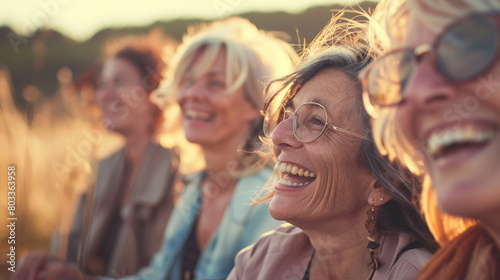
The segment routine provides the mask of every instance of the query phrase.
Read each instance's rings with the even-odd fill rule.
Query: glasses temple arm
[[[363,139],[368,141],[372,141],[370,139],[366,137],[350,131],[340,128],[330,124],[333,128],[334,129],[338,131],[340,131],[355,137]]]

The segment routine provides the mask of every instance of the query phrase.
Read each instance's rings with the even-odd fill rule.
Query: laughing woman
[[[135,276],[125,279],[158,280],[220,280],[225,279],[232,269],[237,252],[257,240],[261,234],[277,227],[281,223],[270,217],[267,204],[251,205],[253,199],[273,172],[267,168],[261,169],[255,164],[259,159],[256,154],[247,154],[240,151],[253,151],[260,148],[260,137],[262,133],[262,117],[259,111],[262,107],[264,86],[271,78],[280,76],[291,70],[295,56],[293,50],[283,41],[258,29],[248,21],[240,18],[232,18],[213,23],[185,37],[172,62],[165,92],[176,98],[182,112],[183,125],[187,141],[201,145],[207,169],[189,180],[183,193],[171,216],[165,232],[162,249],[153,259],[149,267],[142,270]],[[61,264],[44,265],[44,259],[35,259],[25,265],[26,269],[16,279],[28,279],[28,275],[37,275],[38,279],[83,279],[77,271]],[[86,275],[84,279],[97,279]]]
[[[422,205],[431,230],[443,247],[422,271],[418,279],[472,279],[477,280],[500,279],[500,106],[500,92],[497,81],[500,76],[500,1],[440,1],[439,5],[429,0],[409,0],[405,1],[381,1],[374,14],[371,29],[375,45],[380,47],[377,51],[381,56],[362,76],[365,87],[365,104],[376,118],[374,132],[380,149],[393,157],[405,159],[407,165],[426,177]]]
[[[392,166],[378,153],[374,144],[371,140],[370,119],[363,106],[361,85],[356,76],[370,60],[361,46],[348,41],[336,46],[313,47],[294,72],[278,81],[284,87],[276,92],[268,91],[265,107],[265,130],[270,137],[277,162],[276,169],[281,179],[274,184],[269,210],[273,217],[290,223],[265,236],[239,254],[229,279],[351,279],[414,279],[421,268],[437,247],[424,221],[412,205],[412,201],[417,198],[420,190],[417,181],[407,173],[402,173]],[[327,29],[335,27],[335,20]]]

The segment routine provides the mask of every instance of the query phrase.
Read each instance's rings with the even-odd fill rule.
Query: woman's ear
[[[391,195],[387,192],[385,188],[375,179],[371,182],[370,187],[370,193],[368,197],[368,201],[367,201],[369,205],[380,206],[392,199]]]

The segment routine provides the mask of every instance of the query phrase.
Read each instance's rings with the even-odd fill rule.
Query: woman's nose
[[[271,136],[274,146],[280,149],[289,149],[302,147],[303,143],[298,140],[295,136],[293,132],[293,123],[294,119],[293,115],[287,118],[277,125],[273,132]]]
[[[426,58],[419,63],[411,76],[405,89],[403,89],[403,95],[405,99],[405,102],[418,106],[421,110],[433,110],[445,106],[449,106],[449,103],[455,99],[457,95],[457,91],[452,82],[445,78],[436,68],[430,60],[431,59]]]
[[[116,89],[112,86],[108,84],[100,85],[96,92],[95,97],[97,102],[102,104],[114,100],[117,95]]]
[[[205,88],[202,81],[197,80],[192,83],[188,85],[182,86],[177,95],[177,98],[178,102],[179,102],[187,98],[196,99],[194,100],[200,101],[206,99],[207,93],[206,95]]]

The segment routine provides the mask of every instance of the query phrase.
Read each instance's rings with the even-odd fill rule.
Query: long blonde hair
[[[207,54],[203,58],[198,69],[193,74],[195,78],[200,76],[207,72],[221,50],[226,50],[226,94],[231,94],[237,89],[242,87],[246,98],[258,111],[262,109],[264,99],[263,94],[265,88],[270,81],[289,72],[293,67],[297,59],[297,55],[293,49],[284,39],[284,34],[259,30],[256,26],[246,19],[234,17],[222,20],[190,27],[177,51],[170,59],[170,67],[166,75],[166,80],[154,94],[153,101],[160,104],[166,104],[171,103],[181,84],[183,79],[190,67],[201,51],[205,50]],[[241,148],[244,153],[242,162],[244,169],[253,166],[260,159],[259,155],[253,151],[260,149],[261,143],[259,138],[262,134],[262,118],[258,118],[251,125],[250,136]]]

